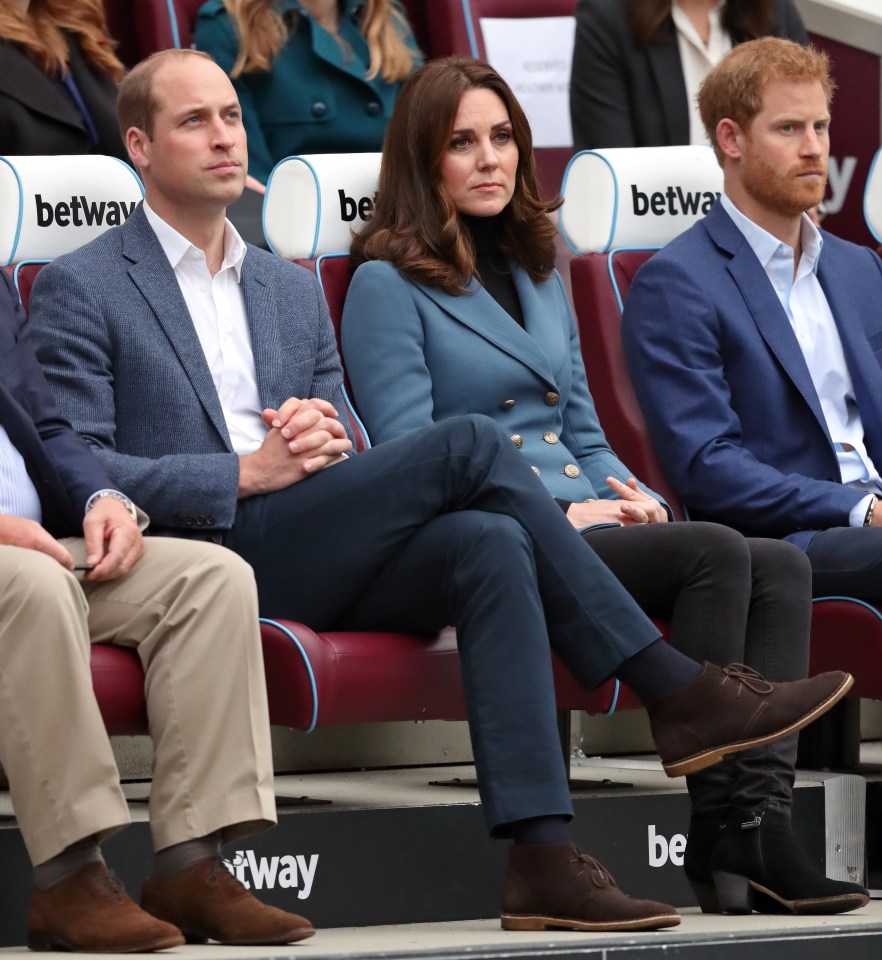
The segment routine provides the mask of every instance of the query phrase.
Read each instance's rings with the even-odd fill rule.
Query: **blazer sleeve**
[[[355,402],[373,441],[382,442],[433,424],[432,376],[426,362],[424,332],[414,299],[417,289],[387,262],[371,261],[361,265],[355,272],[347,295],[342,322],[342,343],[344,362],[354,394]]]
[[[239,52],[239,40],[230,17],[222,8],[216,10],[216,5],[209,5],[199,13],[194,29],[194,44],[195,48],[211,54],[223,70],[229,75],[232,71]],[[246,74],[231,80],[239,100],[247,142],[250,174],[265,184],[275,164],[260,122],[258,109]],[[292,97],[298,94],[292,91]]]
[[[618,0],[614,8],[602,0],[580,0],[576,12],[576,29],[571,76],[570,108],[575,150],[636,146],[623,45],[628,26]]]
[[[31,314],[39,358],[58,401],[78,433],[87,441],[117,487],[149,513],[154,526],[171,528],[187,526],[186,517],[204,517],[208,528],[227,529],[233,525],[237,503],[239,466],[237,454],[228,452],[179,453],[152,458],[119,453],[115,444],[116,399],[114,385],[114,352],[117,347],[104,316],[106,307],[96,289],[95,277],[74,269],[62,259],[46,266],[38,275],[31,296]],[[182,447],[187,443],[188,423],[180,423]],[[144,377],[151,377],[149,357],[144,357]]]
[[[761,461],[743,445],[741,423],[729,400],[723,334],[713,296],[713,286],[694,259],[680,264],[673,256],[652,259],[639,270],[625,303],[622,336],[634,386],[664,470],[687,507],[747,530],[761,529],[766,535],[784,536],[798,531],[848,525],[848,513],[865,493],[841,484],[783,472]]]
[[[96,490],[113,486],[110,479],[87,445],[63,417],[35,355],[29,323],[7,276],[0,270],[0,315],[2,319],[2,364],[4,388],[14,390],[13,399],[29,416],[45,452],[62,482],[75,513],[82,517],[88,499]]]
[[[549,282],[559,284],[561,301],[566,305],[570,336],[571,389],[563,410],[564,430],[560,440],[577,456],[580,467],[600,498],[619,499],[606,482],[606,478],[612,476],[624,483],[635,474],[619,459],[611,447],[600,424],[590,392],[576,323],[559,275],[555,274]],[[638,480],[639,486],[668,508],[663,498]]]

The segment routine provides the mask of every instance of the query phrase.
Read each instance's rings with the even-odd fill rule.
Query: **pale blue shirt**
[[[4,427],[0,424],[0,514],[30,519],[40,523],[42,519],[41,503],[36,489],[27,471],[23,458],[10,439]]]
[[[789,320],[806,363],[837,455],[843,483],[877,494],[882,493],[882,480],[869,455],[864,442],[864,431],[840,337],[828,301],[816,275],[824,239],[808,216],[803,215],[800,238],[802,251],[798,266],[794,269],[795,251],[741,213],[724,193],[721,198],[722,205],[758,258]],[[871,500],[869,494],[851,509],[849,520],[850,526],[862,526]]]

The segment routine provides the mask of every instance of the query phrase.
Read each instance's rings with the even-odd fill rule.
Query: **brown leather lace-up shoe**
[[[593,931],[651,930],[678,925],[681,919],[673,907],[653,901],[632,899],[620,891],[612,877],[597,860],[580,852],[573,843],[558,845],[514,846],[510,849],[508,868],[504,887],[501,926],[506,930],[536,931],[553,928]]]
[[[844,696],[853,683],[851,675],[837,671],[786,683],[770,683],[754,670],[741,664],[733,664],[723,668],[707,663],[700,678],[677,692],[647,705],[652,734],[666,774],[671,777],[693,773],[720,761],[725,755],[775,741],[799,730],[827,711]]]
[[[292,943],[312,936],[315,932],[310,922],[302,917],[262,903],[249,893],[239,881],[232,876],[219,859],[210,859],[197,864],[179,876],[169,880],[145,879],[141,901],[144,910],[179,927],[189,943],[203,943],[209,940],[232,945],[276,945]]]
[[[28,945],[32,950],[41,951],[56,950],[103,953],[149,952],[182,945],[186,941],[177,928],[145,912],[127,895],[121,882],[100,861],[86,865],[74,874],[47,890],[34,889],[28,916]]]

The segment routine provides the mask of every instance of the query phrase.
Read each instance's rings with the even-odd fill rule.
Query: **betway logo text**
[[[364,221],[370,219],[373,213],[373,208],[376,201],[376,193],[372,197],[362,197],[357,200],[348,196],[343,189],[339,189],[338,194],[340,205],[340,213],[341,219],[345,222],[352,222],[358,217]]]
[[[682,834],[674,834],[669,841],[662,835],[656,833],[654,824],[648,824],[648,849],[649,857],[648,862],[650,867],[660,867],[665,865],[669,859],[676,866],[683,866],[687,837]]]
[[[673,215],[685,215],[707,214],[719,196],[719,192],[705,191],[685,191],[679,186],[668,186],[665,190],[649,194],[641,192],[633,183],[631,187],[634,216],[646,216],[650,211],[657,216],[666,214]]]
[[[303,901],[310,896],[320,855],[290,855],[267,857],[257,857],[252,850],[236,851],[234,858],[223,860],[226,867],[247,889],[271,889],[277,886],[284,889],[298,889],[297,897]]]
[[[59,202],[54,205],[43,200],[42,194],[35,194],[37,226],[48,227],[54,224],[61,226],[118,226],[131,215],[136,205],[136,200],[129,203],[122,201],[90,201],[84,196],[72,196],[69,202]]]

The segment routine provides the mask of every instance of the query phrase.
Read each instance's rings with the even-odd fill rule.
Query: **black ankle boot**
[[[768,810],[749,819],[728,823],[713,851],[711,873],[721,912],[740,914],[756,910],[763,913],[790,912],[796,914],[837,914],[865,906],[869,901],[868,891],[857,884],[829,879],[819,872],[806,856],[793,835],[788,814],[778,810]]]
[[[703,913],[722,913],[712,878],[712,861],[713,855],[723,835],[726,825],[721,819],[705,818],[693,816],[690,821],[684,857],[684,872]]]

